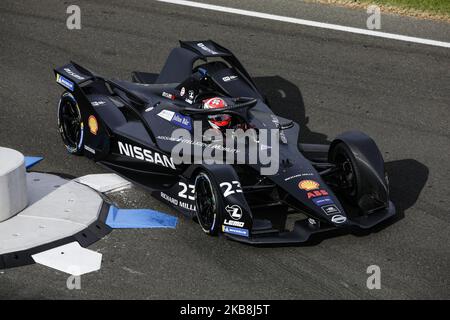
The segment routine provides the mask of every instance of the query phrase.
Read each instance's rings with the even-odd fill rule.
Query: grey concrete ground
[[[176,229],[117,230],[90,248],[103,253],[103,265],[100,271],[82,277],[82,290],[66,289],[66,275],[38,265],[0,271],[0,298],[64,298],[234,299],[247,298],[251,299],[422,298],[450,298],[449,268],[450,264],[450,130],[450,53],[448,49],[376,38],[177,6],[150,1],[91,0],[87,1],[18,1],[2,0],[0,6],[0,145],[14,148],[28,155],[42,155],[46,159],[35,169],[71,174],[76,176],[104,171],[100,167],[84,158],[68,156],[56,130],[56,105],[61,90],[54,82],[52,68],[73,60],[105,76],[129,79],[132,70],[159,72],[167,54],[179,39],[194,40],[210,38],[231,49],[248,69],[280,115],[296,120],[301,124],[303,142],[330,142],[336,134],[349,129],[359,129],[372,136],[383,152],[391,180],[392,196],[402,219],[366,236],[347,235],[326,239],[311,246],[272,248],[257,248],[203,235],[198,225],[182,217]],[[294,1],[245,1],[220,0],[217,4],[364,28],[366,16],[365,12]],[[450,28],[448,24],[382,15],[382,30],[450,42]],[[129,206],[147,206],[168,212],[172,212],[140,190],[127,193]],[[66,9],[69,4],[78,4],[82,11],[82,29],[70,31],[65,27]],[[381,267],[381,290],[366,289],[367,267],[373,264]]]

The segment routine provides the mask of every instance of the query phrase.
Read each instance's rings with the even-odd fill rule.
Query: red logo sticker
[[[324,196],[329,195],[327,191],[323,189],[319,190],[315,190],[307,193],[307,198],[309,199],[321,196]]]

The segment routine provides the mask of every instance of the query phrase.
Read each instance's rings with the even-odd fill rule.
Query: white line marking
[[[184,0],[158,0],[156,1],[167,3],[199,8],[216,11],[260,18],[308,26],[334,30],[384,38],[397,40],[442,47],[450,48],[450,43],[446,42],[427,39],[407,36],[370,30],[363,29],[332,24],[301,19],[265,13],[239,9],[190,1]]]

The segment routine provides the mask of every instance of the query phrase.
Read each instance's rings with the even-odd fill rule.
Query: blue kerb
[[[25,156],[25,165],[26,169],[28,169],[32,167],[38,163],[43,160],[43,157],[37,157],[29,156]]]
[[[119,228],[175,228],[177,223],[177,218],[161,212],[149,209],[120,209],[116,207],[111,206],[107,217],[106,224],[112,228],[118,229]]]

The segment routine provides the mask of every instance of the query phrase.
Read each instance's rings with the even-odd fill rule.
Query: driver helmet
[[[228,127],[231,122],[231,116],[227,114],[219,114],[217,115],[212,115],[208,116],[208,121],[211,126],[216,129],[223,129]],[[227,105],[224,99],[223,99],[219,97],[215,97],[204,100],[203,101],[203,108],[206,109],[216,109],[225,108]]]

